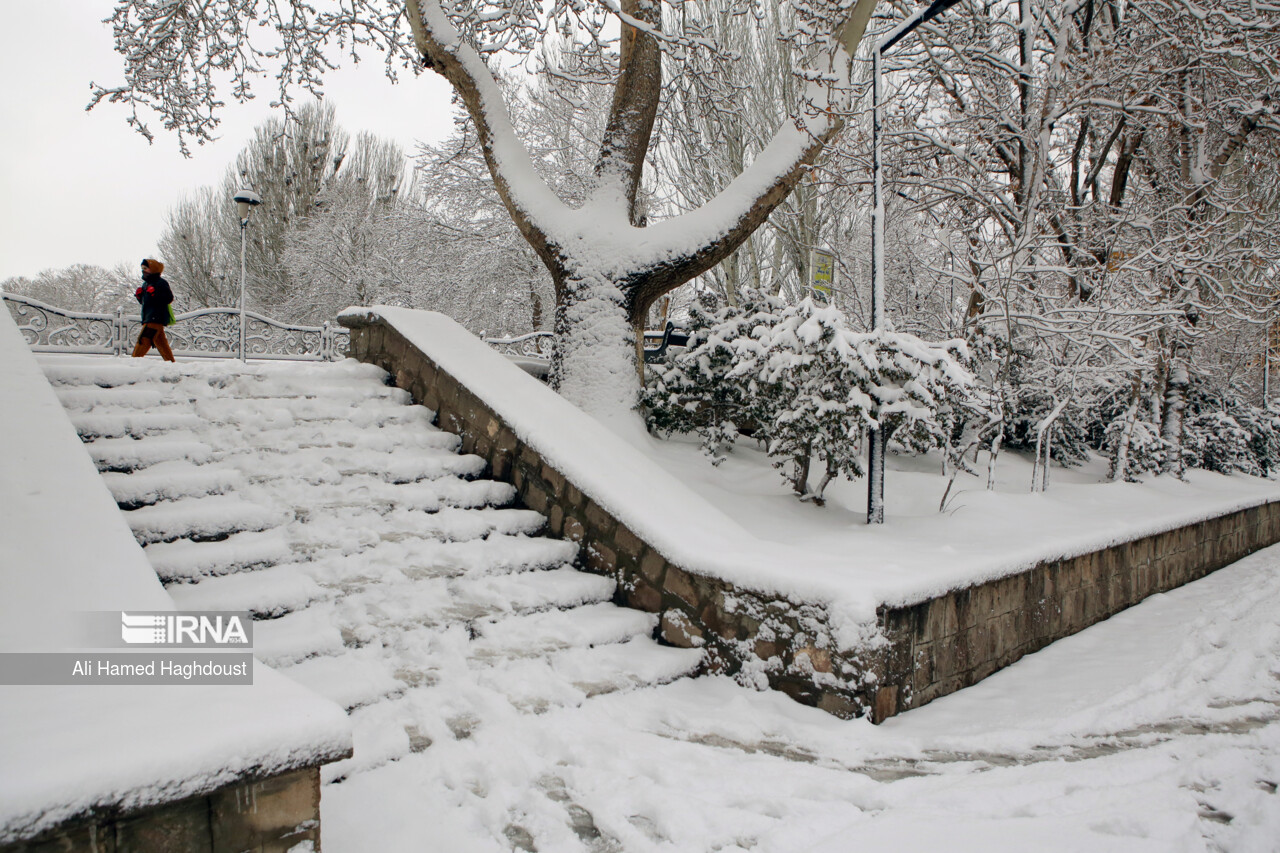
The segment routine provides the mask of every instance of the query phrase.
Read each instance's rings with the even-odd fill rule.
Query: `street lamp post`
[[[1262,408],[1265,410],[1268,407],[1270,394],[1270,363],[1271,359],[1270,344],[1270,332],[1271,324],[1269,321],[1264,328],[1263,378]]]
[[[874,333],[884,329],[884,225],[885,213],[883,191],[881,125],[882,89],[881,62],[883,53],[916,28],[956,4],[960,0],[935,0],[906,19],[880,41],[872,50],[872,156],[873,178],[871,322]],[[875,428],[868,432],[868,497],[867,524],[880,524],[884,522],[884,483],[885,441],[881,429]]]
[[[261,198],[249,188],[242,188],[236,192],[233,200],[237,205],[240,219],[241,237],[239,313],[240,317],[239,330],[239,356],[242,361],[246,360],[245,340],[246,336],[245,301],[246,285],[246,251],[247,227],[251,210],[261,203]]]

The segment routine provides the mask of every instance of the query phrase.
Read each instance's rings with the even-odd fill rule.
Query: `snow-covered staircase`
[[[329,780],[383,764],[444,738],[461,738],[508,715],[582,703],[594,695],[673,680],[694,670],[699,653],[656,644],[654,616],[612,605],[614,581],[573,569],[577,545],[539,535],[545,520],[535,512],[509,507],[515,491],[507,484],[481,479],[483,460],[458,452],[459,438],[432,426],[433,414],[386,384],[383,370],[349,361],[337,364],[124,361],[87,357],[45,356],[41,363],[158,574],[181,608],[254,612],[256,654],[259,658],[348,708],[356,728],[354,757],[324,769]]]

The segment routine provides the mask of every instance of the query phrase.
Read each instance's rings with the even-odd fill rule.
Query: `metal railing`
[[[142,325],[135,310],[127,315],[122,307],[111,313],[74,312],[17,294],[0,293],[20,332],[33,351],[125,356],[131,353]],[[349,330],[329,321],[319,326],[290,325],[246,310],[245,356],[258,359],[338,360],[346,356]],[[216,307],[178,314],[174,324],[165,328],[174,355],[189,357],[239,358],[239,311],[235,308]],[[517,359],[549,362],[555,336],[550,332],[536,332],[509,338],[484,338],[485,342],[507,356]]]
[[[482,338],[486,343],[506,356],[549,360],[554,343],[555,335],[551,332],[540,331],[509,338]]]
[[[70,311],[19,295],[4,292],[3,299],[20,332],[33,351],[115,355],[120,356],[131,353],[142,324],[134,311],[127,317],[122,307],[111,314]],[[329,321],[319,326],[290,325],[246,310],[245,356],[258,359],[337,360],[345,357],[349,332]],[[239,357],[239,310],[231,308],[205,308],[176,315],[175,324],[166,327],[166,336],[175,355],[190,357]]]

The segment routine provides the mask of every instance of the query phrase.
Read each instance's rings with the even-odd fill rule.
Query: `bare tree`
[[[291,284],[282,304],[287,317],[313,323],[331,319],[346,306],[403,301],[403,258],[397,251],[393,232],[398,222],[402,195],[412,195],[412,175],[405,170],[405,156],[399,145],[364,133],[358,135],[339,171],[316,193],[310,214],[284,235],[286,247],[279,260]]]
[[[353,137],[338,124],[333,105],[311,102],[287,115],[263,122],[216,187],[203,187],[171,209],[158,246],[186,307],[204,307],[235,304],[239,293],[240,227],[231,198],[241,185],[255,189],[264,201],[248,232],[246,264],[250,281],[249,302],[254,308],[296,320],[332,319],[319,312],[338,310],[344,288],[335,284],[333,264],[356,224],[368,232],[371,222],[412,192],[412,180],[403,151],[395,144],[363,132]],[[317,217],[328,221],[317,225],[310,244],[329,272],[315,277],[296,251],[288,258],[288,251]],[[318,289],[328,295],[324,300],[309,301]],[[348,256],[355,263],[351,242],[346,243]],[[320,238],[328,230],[330,241]]]
[[[33,277],[14,277],[0,282],[0,291],[26,296],[51,305],[76,311],[93,312],[109,312],[122,306],[132,309],[136,304],[133,298],[136,272],[132,265],[122,264],[110,270],[95,265],[77,264],[65,268],[44,270]]]
[[[175,297],[184,307],[211,307],[237,304],[239,281],[236,272],[238,261],[237,246],[228,243],[219,222],[232,216],[227,198],[219,188],[204,187],[180,200],[168,213],[165,228],[158,242],[160,257],[164,259],[169,276],[176,286]]]
[[[1278,32],[1263,9],[1245,0],[1225,0],[1210,12],[1180,0],[1075,0],[1065,4],[1015,0],[963,7],[968,13],[940,17],[896,53],[891,78],[899,88],[901,109],[889,121],[899,155],[890,178],[901,194],[947,221],[964,249],[955,267],[968,283],[967,332],[999,341],[992,379],[1007,412],[999,435],[1043,447],[1091,394],[1132,397],[1124,417],[1157,423],[1171,451],[1164,457],[1170,470],[1180,465],[1181,414],[1196,370],[1190,358],[1207,331],[1237,322],[1259,322],[1268,303],[1256,263],[1274,244],[1275,219],[1254,215],[1258,197],[1231,176],[1276,130]]]
[[[386,54],[389,68],[427,66],[449,81],[473,121],[492,180],[513,221],[552,275],[558,337],[552,376],[566,396],[589,409],[616,411],[633,405],[637,387],[634,329],[642,324],[654,300],[729,257],[798,184],[807,169],[842,128],[849,110],[849,47],[857,46],[865,25],[865,14],[852,17],[854,0],[817,0],[796,5],[795,23],[779,36],[794,43],[803,97],[792,105],[764,150],[718,195],[697,210],[661,222],[645,221],[637,204],[665,78],[662,57],[691,57],[718,48],[696,28],[683,29],[658,0],[556,0],[545,5],[526,0],[353,0],[324,8],[298,1],[211,0],[196,14],[185,5],[121,0],[112,18],[118,51],[125,57],[125,83],[96,89],[93,102],[118,101],[132,108],[131,123],[149,134],[143,113],[157,111],[168,128],[206,139],[216,122],[218,74],[230,73],[234,95],[244,98],[261,66],[275,65],[283,91],[318,88],[336,45],[355,51],[375,47]],[[572,64],[541,66],[546,75],[569,73],[613,89],[594,169],[594,184],[578,208],[568,204],[540,177],[523,142],[516,136],[493,67],[546,56],[535,51],[552,33],[565,38]],[[876,0],[863,0],[856,11],[868,14]],[[612,24],[619,24],[621,37],[609,36]]]
[[[512,222],[491,180],[471,121],[460,120],[453,135],[440,144],[422,146],[417,157],[418,203],[404,207],[400,234],[406,245],[412,304],[449,314],[473,331],[502,336],[549,329],[555,296],[546,268]],[[539,157],[575,159],[565,139],[537,142]],[[544,134],[563,131],[570,126],[542,113]],[[580,172],[571,168],[557,172],[564,180],[563,193],[577,190],[571,179]],[[536,110],[521,109],[514,118],[524,124],[523,112]]]

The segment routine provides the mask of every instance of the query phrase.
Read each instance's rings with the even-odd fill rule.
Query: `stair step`
[[[283,530],[278,529],[233,533],[226,538],[215,541],[197,542],[181,540],[146,545],[145,553],[162,581],[171,582],[192,581],[207,577],[221,576],[291,560],[292,551]]]
[[[425,628],[439,628],[450,623],[464,624],[514,615],[611,601],[615,586],[613,579],[584,573],[567,566],[556,569],[475,578],[467,576],[455,579],[435,578],[396,581],[385,579],[361,585],[347,585],[339,612],[344,629],[361,641],[372,641],[399,627],[416,631]]]
[[[331,603],[321,602],[275,619],[256,621],[254,627],[254,652],[256,657],[269,665],[278,666],[296,663],[310,657],[337,654],[344,649],[343,637],[335,622],[335,606]]]
[[[471,657],[482,662],[500,658],[528,657],[570,648],[623,642],[637,636],[650,637],[659,623],[656,614],[622,608],[609,603],[586,605],[568,610],[552,610],[477,622],[474,627],[478,635],[470,650]]]
[[[103,388],[95,386],[54,386],[55,392],[63,406],[74,413],[84,413],[93,412],[107,414],[118,413],[123,410],[157,410],[172,406],[190,403],[190,396],[177,394],[172,386],[149,383],[144,385]]]
[[[308,421],[299,423],[265,425],[225,424],[206,427],[200,438],[218,451],[246,450],[251,451],[275,450],[281,452],[302,449],[327,449],[333,452],[361,451],[371,453],[400,453],[417,449],[441,451],[452,454],[458,449],[461,440],[458,436],[427,425],[392,424],[384,426],[358,427],[344,421],[321,422]]]
[[[539,532],[546,522],[540,515],[524,510],[483,508],[479,509],[445,508],[435,513],[401,510],[384,511],[380,506],[367,507],[353,503],[346,505],[298,508],[297,522],[287,529],[295,552],[317,559],[322,551],[335,551],[345,555],[364,550],[369,547],[384,548],[403,542],[411,552],[437,545],[492,539],[517,539]],[[530,568],[542,568],[548,565],[544,551],[526,549],[531,559]],[[556,548],[556,557],[570,550]]]
[[[391,701],[354,709],[351,713],[353,754],[350,758],[323,765],[321,769],[321,781],[325,784],[346,778],[356,773],[368,771],[409,755],[412,750],[412,743],[407,729],[405,706],[401,702]]]
[[[197,539],[223,538],[244,531],[259,531],[280,525],[286,520],[282,513],[232,495],[213,495],[164,502],[142,507],[126,513],[126,519],[136,538],[143,544],[169,542],[182,538]]]
[[[507,575],[467,576],[449,581],[451,601],[443,614],[446,619],[474,620],[493,616],[499,613],[515,613],[555,608],[567,608],[610,601],[616,589],[616,583],[612,578],[586,573],[568,566],[552,569]]]
[[[543,657],[510,660],[480,672],[477,677],[481,683],[503,692],[514,706],[526,711],[541,712],[551,707],[575,706],[594,696],[651,685],[667,683],[696,672],[702,660],[702,651],[661,646],[648,637],[635,637],[621,642],[585,647],[568,648]]]
[[[341,479],[340,483],[307,483],[290,481],[279,491],[288,491],[288,498],[299,506],[318,509],[361,508],[385,514],[393,509],[424,512],[435,512],[446,507],[473,509],[487,507],[502,508],[514,501],[515,489],[508,484],[485,479],[467,480],[451,477],[405,483],[391,483],[370,475],[353,475]],[[273,483],[265,482],[260,485],[266,491],[275,491]]]
[[[238,471],[214,465],[195,465],[183,458],[159,463],[133,473],[115,472],[104,472],[102,476],[113,496],[122,509],[132,509],[166,500],[220,494],[238,489],[244,485],[244,478]]]
[[[82,439],[108,438],[149,435],[178,430],[192,430],[202,426],[203,422],[193,411],[155,412],[133,411],[129,413],[93,413],[73,415],[71,420]]]
[[[202,382],[205,387],[202,396],[258,401],[336,400],[350,404],[377,401],[403,406],[413,403],[409,393],[400,388],[356,376],[343,377],[324,370],[314,376],[307,376],[305,371],[270,369],[275,365],[269,365],[265,372],[232,372],[193,377],[186,381]]]
[[[534,536],[545,527],[546,519],[540,514],[530,510],[509,508],[485,508],[467,509],[447,507],[434,512],[425,512],[396,508],[384,516],[391,535],[416,536],[435,539],[442,542],[481,539],[497,534],[508,536]]]
[[[193,583],[176,583],[169,586],[168,591],[180,609],[191,610],[211,610],[250,611],[257,619],[274,618],[303,608],[318,600],[327,598],[332,595],[294,565],[282,565],[258,570],[205,578]],[[263,534],[240,534],[246,536]]]
[[[341,553],[318,553],[305,569],[323,584],[337,585],[350,582],[380,579],[389,575],[417,578],[495,575],[554,568],[570,563],[577,555],[578,547],[575,543],[558,540],[494,534],[485,539],[462,542],[440,542],[418,539],[378,542],[370,547],[351,549]],[[330,544],[336,548],[342,538],[335,535]]]
[[[40,368],[53,386],[77,386],[107,388],[144,382],[153,381],[155,377],[153,373],[139,369],[135,364],[116,361],[106,361],[100,358],[69,360],[60,358],[55,361],[48,359],[40,359]]]
[[[406,687],[405,683],[394,677],[382,655],[382,650],[374,647],[347,650],[337,655],[311,658],[280,669],[282,673],[347,709],[367,705],[391,695],[401,693]]]
[[[590,696],[641,686],[667,683],[695,673],[703,661],[704,653],[699,649],[687,649],[661,645],[646,637],[635,637],[622,643],[599,645],[584,649],[577,648],[555,653],[551,659],[554,671]]]
[[[202,395],[195,400],[195,412],[208,422],[215,424],[237,424],[260,428],[268,426],[283,426],[316,421],[333,421],[350,422],[364,427],[396,421],[420,421],[426,410],[406,418],[404,411],[411,408],[397,400],[374,397],[355,398],[350,396],[298,397],[263,396],[248,398],[220,394],[216,396]]]
[[[195,464],[202,464],[212,459],[212,449],[205,443],[189,437],[184,433],[173,433],[144,440],[129,438],[105,438],[86,444],[89,454],[101,472],[132,472],[164,462],[183,460]]]
[[[452,477],[474,477],[482,473],[486,464],[482,457],[471,455],[459,455],[441,450],[422,448],[396,453],[336,448],[301,448],[288,453],[266,451],[228,450],[219,455],[220,461],[245,471],[252,481],[293,477],[309,483],[337,483],[350,476],[367,476],[393,483],[404,483]]]

